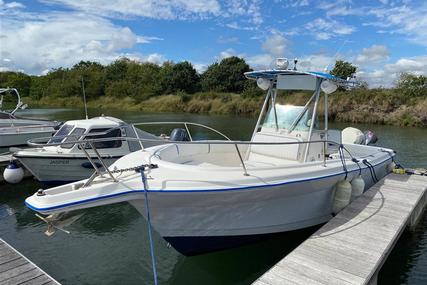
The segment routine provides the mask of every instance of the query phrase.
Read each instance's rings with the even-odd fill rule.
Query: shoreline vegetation
[[[16,87],[26,103],[33,107],[83,107],[82,92],[82,81],[84,84],[88,107],[102,109],[117,109],[148,112],[182,112],[208,114],[256,116],[262,104],[265,94],[254,82],[244,78],[243,73],[251,69],[242,58],[232,57],[210,65],[204,73],[199,74],[189,62],[176,63],[167,62],[160,66],[149,63],[142,63],[121,58],[106,66],[93,62],[81,62],[68,69],[61,68],[53,70],[42,76],[32,76],[17,72],[0,72],[0,87]],[[331,121],[340,122],[380,124],[404,126],[427,127],[427,77],[408,74],[403,74],[393,88],[382,88],[368,89],[366,83],[351,90],[340,89],[329,96],[329,115]],[[304,105],[311,95],[310,92],[287,92],[278,95],[278,103],[285,104]],[[349,63],[337,61],[331,73],[345,78],[357,70]],[[324,106],[320,105],[320,116]]]

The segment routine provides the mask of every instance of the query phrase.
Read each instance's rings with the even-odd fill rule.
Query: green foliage
[[[264,91],[258,87],[255,81],[251,80],[246,80],[244,84],[244,89],[242,93],[241,94],[243,98],[256,98],[265,95],[266,91]]]
[[[352,76],[356,71],[357,69],[357,67],[348,62],[341,60],[337,60],[334,67],[330,73],[333,75],[340,77],[344,79],[345,79]]]
[[[126,74],[123,81],[128,83],[128,85],[122,87],[130,90],[122,91],[130,93],[131,97],[135,98],[139,100],[145,100],[152,96],[160,95],[162,92],[160,72],[161,68],[159,66],[152,63],[140,63],[133,61],[128,63]]]
[[[406,73],[402,73],[397,83],[397,89],[401,94],[407,98],[422,97],[426,97],[427,95],[427,76],[419,75],[419,76],[411,74]]]
[[[30,91],[31,81],[31,77],[23,73],[19,72],[12,72],[6,71],[8,72],[0,72],[0,87],[4,88],[8,87],[17,89],[21,96],[28,96]]]
[[[122,80],[124,79],[126,74],[127,68],[129,64],[131,61],[127,58],[119,58],[110,64],[106,66],[105,70],[106,74],[106,81],[108,82]]]
[[[193,93],[198,91],[200,78],[192,64],[187,61],[184,61],[177,64],[175,64],[168,62],[163,65],[162,80],[162,86],[166,93],[175,93],[180,91],[189,93]]]
[[[244,72],[250,71],[249,65],[241,58],[233,56],[224,59],[219,63],[215,63],[209,66],[207,70],[202,74],[201,82],[202,90],[207,91],[230,92],[241,93],[245,87],[245,83],[247,80],[244,76]]]

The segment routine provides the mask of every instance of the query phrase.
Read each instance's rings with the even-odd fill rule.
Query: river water
[[[72,234],[59,232],[50,238],[42,234],[46,227],[32,212],[24,206],[24,199],[42,186],[30,178],[17,185],[0,184],[0,236],[19,250],[61,283],[68,284],[152,284],[152,273],[146,221],[129,204],[124,203],[85,210],[84,216],[67,228]],[[165,241],[154,232],[154,241],[157,268],[160,284],[249,284],[313,233],[319,227],[313,227],[252,244],[233,249],[191,257],[185,257],[169,247]],[[427,214],[426,213],[414,232],[405,232],[380,272],[379,284],[427,284]],[[395,149],[398,154],[398,160],[406,167],[427,167],[427,129],[371,125],[354,125],[362,130],[371,129],[379,136],[379,145]],[[208,125],[222,131],[233,139],[248,139],[255,124],[256,118],[183,114],[143,114],[139,112],[102,111],[109,115],[115,116],[130,122],[155,121],[189,121]],[[25,111],[25,115],[60,120],[84,118],[83,111],[79,109],[34,109]],[[99,110],[89,110],[91,116],[100,115]],[[335,128],[344,128],[347,124],[331,124]]]

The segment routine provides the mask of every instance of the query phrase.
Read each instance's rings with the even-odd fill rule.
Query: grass
[[[427,98],[422,97],[410,98],[405,98],[396,93],[394,89],[362,89],[350,92],[339,91],[329,96],[329,116],[332,121],[356,123],[385,124],[403,126],[427,127]],[[142,102],[130,97],[118,98],[105,96],[88,100],[88,107],[93,108],[123,109],[135,111],[154,112],[179,112],[234,115],[256,116],[259,112],[263,102],[264,97],[245,98],[239,94],[211,92],[202,92],[189,95],[182,93],[152,97]],[[82,97],[43,97],[39,100],[24,98],[25,102],[32,106],[67,107],[83,107]],[[285,104],[304,105],[310,97],[310,93],[301,92],[297,93],[285,94],[278,96],[278,103]],[[320,100],[319,111],[320,117],[324,112],[323,100]]]

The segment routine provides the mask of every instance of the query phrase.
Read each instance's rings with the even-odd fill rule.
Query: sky
[[[253,69],[271,68],[276,57],[298,58],[299,70],[323,71],[332,69],[336,59],[348,60],[358,67],[357,78],[368,82],[371,87],[391,87],[403,71],[427,76],[427,0],[373,0],[369,1],[355,0],[330,0],[326,1],[300,0],[289,1],[285,0],[236,0],[232,1],[206,0],[47,0],[10,1],[0,0],[0,71],[10,70],[39,75],[59,67],[70,67],[82,60],[89,60],[107,64],[121,57],[160,64],[167,60],[177,62],[189,60],[199,72],[203,72],[210,64],[230,56],[242,56]]]

